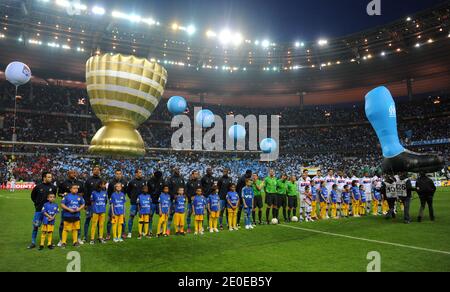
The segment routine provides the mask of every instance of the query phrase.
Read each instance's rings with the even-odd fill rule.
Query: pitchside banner
[[[35,184],[34,182],[16,182],[14,186],[14,189],[19,190],[29,190],[34,188]],[[2,188],[4,188],[8,190],[11,189],[11,184],[12,183],[8,182],[5,187],[3,184]]]
[[[450,181],[442,181],[441,184],[442,187],[450,187]]]
[[[438,187],[450,187],[450,181],[434,181],[435,186]],[[416,181],[411,181],[411,184],[414,188],[416,184]]]

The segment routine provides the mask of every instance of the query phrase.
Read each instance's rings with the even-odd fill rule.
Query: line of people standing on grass
[[[135,218],[139,220],[138,238],[145,236],[152,237],[154,215],[159,215],[157,230],[157,236],[169,236],[173,226],[176,234],[191,233],[191,223],[194,222],[194,234],[204,234],[203,220],[206,216],[209,232],[224,230],[225,220],[229,231],[240,229],[241,216],[244,212],[245,229],[252,229],[258,224],[269,224],[273,218],[279,219],[281,210],[285,222],[296,221],[313,221],[321,219],[383,214],[390,218],[395,217],[396,206],[404,207],[405,223],[409,223],[409,204],[412,190],[418,191],[421,196],[422,205],[419,222],[423,216],[423,210],[427,202],[430,208],[430,217],[434,219],[431,199],[434,192],[424,174],[422,185],[414,189],[406,175],[381,178],[375,176],[370,178],[367,172],[363,178],[349,177],[340,172],[336,176],[331,169],[324,178],[319,170],[314,178],[310,178],[306,169],[298,181],[295,175],[288,176],[284,174],[277,178],[273,169],[269,170],[269,175],[262,180],[249,170],[234,184],[226,168],[219,179],[213,178],[211,168],[201,179],[198,171],[193,171],[186,183],[177,168],[173,169],[173,174],[165,180],[161,172],[156,171],[148,181],[144,179],[142,170],[136,169],[134,178],[127,183],[120,170],[116,170],[114,177],[108,183],[102,179],[100,167],[95,166],[90,177],[84,183],[78,180],[76,171],[68,171],[67,178],[56,187],[52,182],[52,175],[46,171],[42,176],[42,182],[33,189],[31,196],[35,206],[31,249],[36,247],[36,240],[39,227],[43,224],[40,248],[45,238],[49,239],[49,247],[53,248],[50,239],[53,233],[53,227],[59,208],[55,205],[56,195],[62,198],[58,246],[65,246],[69,233],[78,246],[87,242],[93,243],[96,233],[101,244],[112,238],[116,243],[131,237]],[[82,235],[80,220],[82,211],[86,211]],[[129,202],[128,222],[125,219],[125,202]],[[266,209],[266,221],[262,219],[264,206]],[[103,230],[106,221],[106,237],[103,239]]]

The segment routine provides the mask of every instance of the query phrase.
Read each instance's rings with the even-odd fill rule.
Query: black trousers
[[[403,203],[404,207],[404,220],[406,221],[410,221],[410,209],[411,197],[399,197],[400,201]]]
[[[388,206],[389,206],[389,210],[386,216],[386,218],[395,218],[396,216],[394,209],[395,209],[395,204],[397,200],[396,198],[387,198]]]
[[[418,198],[420,198],[421,206],[419,212],[419,218],[423,218],[424,211],[427,204],[428,204],[429,211],[429,215],[431,220],[434,220],[435,216],[434,218],[433,200],[433,195],[425,195]]]

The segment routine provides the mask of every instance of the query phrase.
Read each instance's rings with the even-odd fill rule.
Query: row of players
[[[228,226],[232,230],[239,227],[240,217],[244,208],[246,216],[246,230],[256,225],[256,211],[258,211],[258,223],[262,224],[263,195],[265,194],[266,210],[266,222],[270,223],[270,213],[272,209],[272,218],[278,219],[278,210],[282,208],[285,221],[290,221],[292,215],[297,218],[297,208],[300,197],[300,220],[312,221],[316,219],[343,216],[365,214],[372,209],[374,215],[378,214],[379,205],[382,201],[383,213],[387,212],[387,204],[381,194],[381,179],[364,177],[360,186],[359,179],[347,180],[340,189],[340,177],[334,177],[331,170],[326,178],[321,178],[320,173],[311,180],[306,169],[298,182],[295,176],[288,177],[284,173],[278,180],[273,169],[269,171],[269,176],[263,180],[249,171],[234,185],[226,169],[223,176],[216,182],[212,179],[210,168],[205,176],[200,180],[196,171],[192,172],[191,177],[186,184],[176,169],[168,180],[164,180],[158,171],[147,183],[143,178],[141,170],[136,170],[134,179],[127,184],[117,169],[115,176],[108,184],[100,178],[100,167],[94,167],[92,176],[83,184],[76,179],[76,173],[69,170],[68,179],[55,188],[50,173],[43,173],[43,183],[36,186],[32,193],[32,197],[36,210],[33,222],[32,248],[36,246],[37,231],[41,224],[54,215],[42,211],[49,195],[57,193],[65,200],[77,185],[77,199],[73,204],[84,204],[68,209],[61,205],[63,212],[60,227],[60,246],[66,242],[65,231],[77,230],[77,243],[84,243],[80,239],[80,221],[76,220],[75,224],[66,223],[64,217],[70,217],[70,210],[81,208],[74,217],[78,219],[81,209],[86,210],[86,219],[84,227],[84,241],[88,241],[91,219],[94,227],[105,218],[99,215],[94,198],[99,192],[109,200],[113,199],[113,194],[119,192],[124,199],[128,196],[130,203],[127,238],[130,238],[134,219],[137,215],[147,215],[140,221],[140,236],[145,235],[151,236],[153,214],[161,212],[161,199],[168,195],[169,207],[168,219],[159,222],[158,234],[170,235],[170,226],[174,220],[179,228],[180,219],[174,207],[177,196],[182,192],[187,204],[187,217],[187,231],[190,232],[191,216],[196,214],[194,208],[195,197],[199,191],[205,201],[204,205],[207,210],[208,220],[217,218],[218,222],[211,221],[213,226],[210,231],[219,230],[215,224],[220,223],[220,229],[223,229],[223,214],[227,212]],[[114,219],[113,213],[108,217],[107,234],[106,239],[110,239],[112,225],[116,224],[114,241],[122,240],[117,235],[125,237],[125,221],[124,216]],[[239,203],[236,209],[229,208],[228,197],[234,198],[235,192]],[[144,206],[139,206],[142,195],[149,196],[150,202]],[[46,235],[53,233],[53,228],[44,226]],[[317,202],[320,203],[320,216],[317,216]],[[368,192],[365,186],[366,180],[371,182]],[[217,201],[209,202],[210,197],[215,198],[217,194]],[[183,229],[177,231],[184,234],[184,216],[183,219]],[[203,230],[196,225],[196,232]],[[125,202],[119,202],[123,207]]]

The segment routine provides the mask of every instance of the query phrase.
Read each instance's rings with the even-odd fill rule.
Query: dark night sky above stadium
[[[254,38],[268,38],[275,41],[306,40],[314,40],[320,37],[336,37],[364,30],[379,25],[385,24],[413,13],[429,8],[447,0],[381,0],[383,16],[371,16],[366,15],[366,6],[371,0],[234,0],[116,0],[97,0],[88,2],[103,3],[106,7],[120,9],[151,16],[166,23],[176,21],[185,24],[191,23],[204,30],[209,29],[219,30],[225,27],[240,31],[246,36],[250,36]]]

